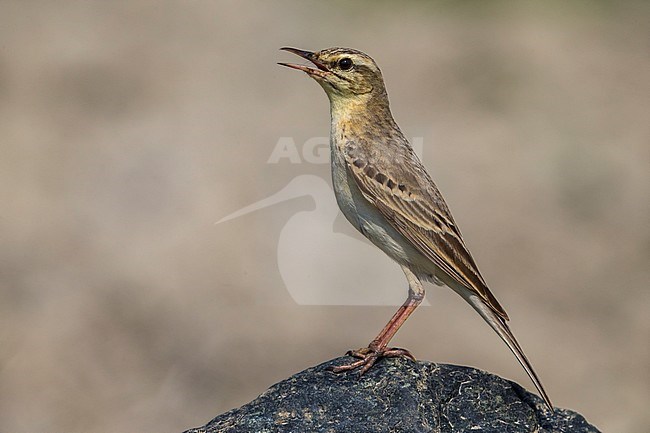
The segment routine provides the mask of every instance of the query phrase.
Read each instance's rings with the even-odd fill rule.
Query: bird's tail
[[[470,294],[466,299],[503,340],[513,353],[528,375],[549,408],[553,411],[553,406],[539,378],[518,342],[504,319],[499,316],[475,294]]]

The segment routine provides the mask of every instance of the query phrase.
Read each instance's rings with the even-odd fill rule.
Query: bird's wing
[[[467,248],[448,208],[436,186],[417,157],[409,146],[394,146],[395,152],[389,161],[367,146],[361,146],[349,141],[343,149],[348,170],[366,199],[375,206],[393,227],[416,247],[416,249],[457,282],[475,292],[496,313],[505,320],[509,320],[507,314],[487,286]]]

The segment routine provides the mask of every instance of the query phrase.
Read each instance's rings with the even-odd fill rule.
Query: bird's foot
[[[360,376],[367,372],[380,358],[398,357],[401,356],[408,358],[415,361],[415,358],[408,350],[400,348],[374,348],[371,346],[363,348],[349,351],[345,354],[351,356],[358,359],[358,360],[351,363],[330,368],[334,373],[338,373],[352,370],[360,368],[359,374]]]

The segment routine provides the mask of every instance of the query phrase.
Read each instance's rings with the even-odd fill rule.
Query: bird
[[[309,61],[312,65],[281,62],[277,64],[304,72],[324,89],[330,104],[330,151],[332,183],[337,202],[344,216],[354,227],[400,266],[408,283],[408,297],[379,334],[366,347],[347,352],[355,361],[332,368],[337,373],[358,369],[363,375],[381,358],[401,356],[415,360],[409,350],[387,346],[391,339],[422,301],[425,293],[423,283],[430,282],[451,288],[473,307],[507,345],[526,372],[551,412],[553,405],[540,379],[508,325],[509,316],[490,290],[479,270],[441,193],[392,116],[382,72],[370,56],[356,49],[335,47],[314,52],[290,47],[280,48]]]

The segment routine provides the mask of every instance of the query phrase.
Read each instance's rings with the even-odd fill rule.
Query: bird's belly
[[[401,264],[411,264],[415,261],[420,261],[421,255],[401,234],[396,231],[384,217],[364,196],[347,170],[343,156],[333,151],[332,160],[332,173],[333,185],[338,205],[346,218],[355,228],[390,257]]]

